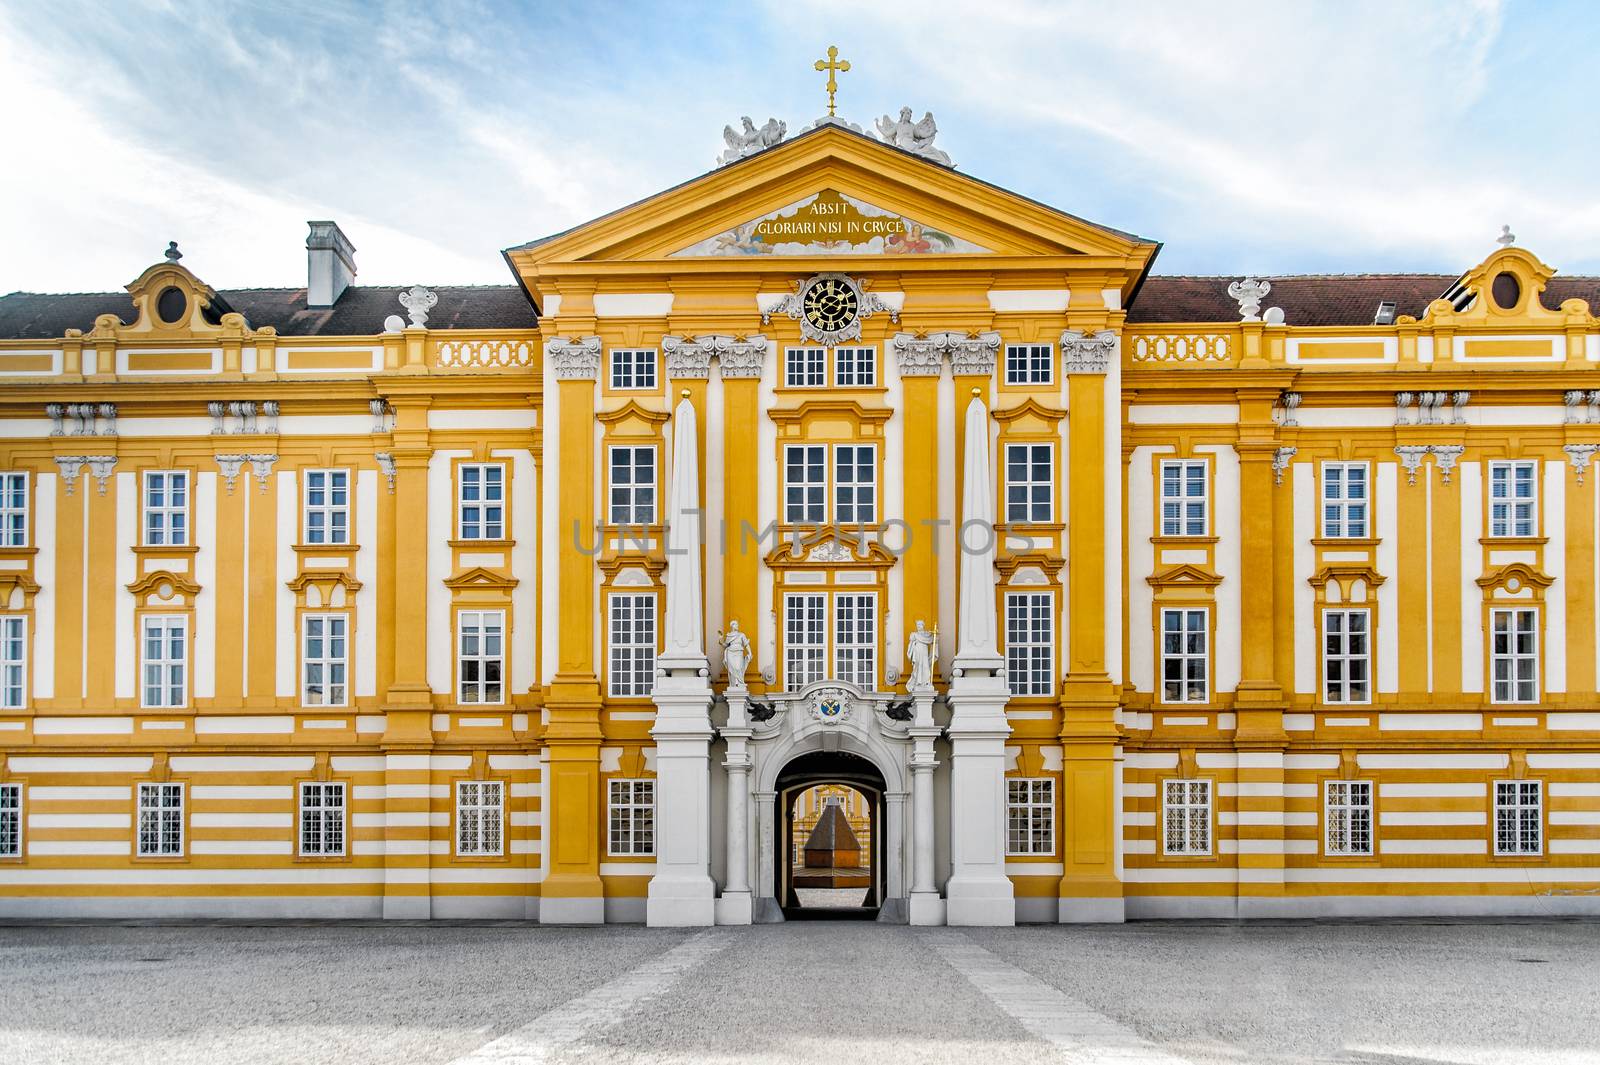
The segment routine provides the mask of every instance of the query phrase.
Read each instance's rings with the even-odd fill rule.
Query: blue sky
[[[276,3],[0,0],[0,87],[10,160],[0,171],[0,292],[117,290],[178,239],[191,268],[217,287],[304,284],[304,220],[336,218],[358,247],[359,283],[505,283],[499,249],[557,231],[706,171],[720,149],[723,124],[777,116],[797,131],[824,112],[823,79],[810,65],[833,42],[853,65],[840,79],[840,115],[862,124],[904,105],[935,112],[942,146],[961,170],[1102,223],[1165,242],[1157,272],[1213,274],[1464,270],[1490,249],[1501,222],[1562,273],[1600,273],[1600,142],[1593,134],[1600,34],[1592,5],[1481,0],[1265,4],[789,1],[710,4],[403,2],[382,5],[300,0]]]

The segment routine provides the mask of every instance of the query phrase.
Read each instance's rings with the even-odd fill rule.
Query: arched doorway
[[[774,849],[774,878],[785,919],[876,919],[885,897],[885,782],[881,773],[871,761],[846,751],[804,753],[787,763],[777,777],[775,792],[780,837]],[[858,877],[848,877],[849,885],[865,883],[859,903],[852,898],[842,904],[831,893],[811,890],[820,884],[820,863],[807,868],[803,851],[808,841],[796,837],[796,822],[805,825],[810,818],[797,817],[797,803],[820,786],[824,792],[855,792],[864,799],[867,815],[867,839],[855,839],[859,849]],[[842,871],[830,868],[832,876]]]

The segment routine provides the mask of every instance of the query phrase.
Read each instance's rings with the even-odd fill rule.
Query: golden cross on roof
[[[829,45],[826,61],[820,59],[815,62],[814,69],[818,71],[828,71],[828,78],[826,88],[828,95],[828,113],[830,117],[835,115],[835,96],[837,89],[836,73],[850,71],[850,62],[846,60],[838,60],[838,47]]]

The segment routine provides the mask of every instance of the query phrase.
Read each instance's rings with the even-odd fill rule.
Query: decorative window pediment
[[[881,544],[861,537],[853,537],[831,529],[824,528],[799,538],[784,538],[766,555],[765,562],[775,568],[820,567],[834,568],[855,566],[887,569],[895,563],[895,556]]]
[[[1476,580],[1488,598],[1519,600],[1541,600],[1545,589],[1553,583],[1553,579],[1523,562],[1515,562],[1490,569]]]
[[[507,593],[519,583],[518,579],[481,567],[474,567],[443,581],[446,586],[456,591],[493,589]]]
[[[1212,588],[1221,583],[1222,577],[1197,565],[1186,563],[1167,568],[1146,578],[1149,584],[1158,589],[1201,588]]]
[[[1324,600],[1328,603],[1362,603],[1369,600],[1374,590],[1387,579],[1370,566],[1358,563],[1337,563],[1325,565],[1308,579],[1308,583],[1322,592]]]
[[[620,407],[597,415],[597,420],[606,426],[608,437],[641,437],[655,439],[661,436],[661,427],[670,419],[667,412],[649,410],[635,400],[630,400]]]
[[[285,585],[294,592],[309,609],[338,608],[348,605],[362,586],[350,571],[343,569],[305,570]]]
[[[174,573],[167,570],[159,569],[146,573],[143,577],[125,586],[142,604],[166,608],[179,606],[182,600],[190,603],[203,589],[187,575]]]
[[[1032,397],[1021,404],[1007,409],[994,411],[992,417],[1003,426],[1003,432],[1011,436],[1054,436],[1058,431],[1058,425],[1067,412],[1046,406]]]

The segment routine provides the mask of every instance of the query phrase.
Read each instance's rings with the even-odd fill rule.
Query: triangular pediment
[[[993,250],[894,210],[887,209],[830,188],[748,220],[674,253],[670,257],[743,256],[993,254]]]

